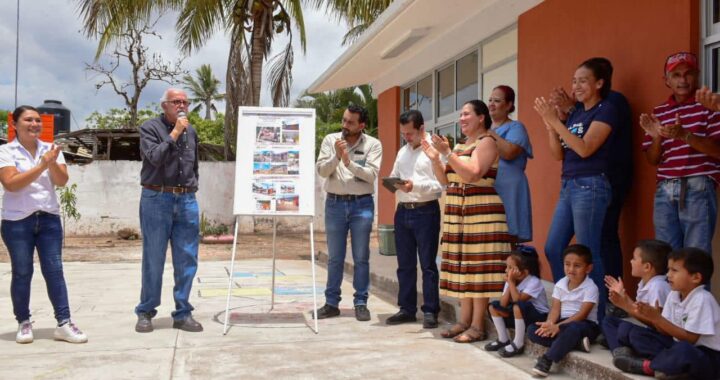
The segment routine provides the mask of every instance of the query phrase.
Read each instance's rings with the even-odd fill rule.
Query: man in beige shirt
[[[373,194],[375,190],[375,184],[382,158],[382,147],[380,141],[362,132],[366,126],[368,115],[364,108],[351,104],[344,112],[342,123],[342,132],[329,134],[324,138],[316,165],[318,173],[321,177],[326,178],[324,189],[327,193],[325,208],[325,221],[328,250],[328,276],[325,293],[326,301],[325,305],[317,310],[317,318],[322,319],[338,316],[344,265],[346,253],[348,231],[350,231],[354,269],[353,283],[355,316],[358,321],[370,321],[370,313],[367,307],[369,288],[369,241],[374,215],[374,205]]]

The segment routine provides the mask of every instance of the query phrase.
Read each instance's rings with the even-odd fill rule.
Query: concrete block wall
[[[67,221],[66,231],[67,235],[104,235],[113,234],[123,228],[140,229],[139,222],[140,177],[141,161],[96,161],[87,165],[68,165],[70,179],[68,185],[77,184],[77,208],[81,215],[80,221]],[[233,207],[235,162],[200,162],[200,186],[197,196],[200,209],[210,223],[219,224],[234,225]],[[240,218],[239,229],[241,233],[272,231],[272,217],[257,217],[245,216]],[[314,230],[320,232],[324,232],[324,208],[325,194],[322,188],[324,180],[316,175]],[[307,231],[309,220],[305,217],[278,217],[278,232],[298,232]],[[0,196],[4,193],[0,186]]]

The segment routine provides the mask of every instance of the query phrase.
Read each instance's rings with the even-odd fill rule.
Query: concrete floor
[[[389,327],[382,322],[396,311],[396,307],[372,295],[368,303],[373,316],[370,322],[356,322],[351,306],[352,284],[343,282],[342,317],[319,321],[319,335],[310,330],[312,321],[306,312],[312,308],[311,274],[309,261],[278,261],[276,307],[268,314],[270,303],[271,259],[237,261],[234,280],[237,287],[231,300],[231,328],[226,336],[222,336],[227,284],[227,261],[201,262],[191,300],[196,309],[194,315],[206,327],[203,333],[185,333],[171,328],[172,292],[172,267],[166,266],[163,290],[163,303],[154,322],[156,330],[148,334],[134,333],[135,317],[133,311],[140,293],[140,263],[65,263],[73,320],[90,336],[87,344],[76,345],[51,340],[55,322],[40,271],[36,265],[31,304],[36,342],[25,345],[15,344],[16,325],[9,296],[10,264],[0,264],[0,379],[254,379],[258,378],[327,379],[442,379],[489,378],[495,380],[529,378],[529,374],[472,345],[461,345],[439,337],[440,329],[424,330],[420,323]],[[317,267],[318,304],[325,302],[322,293],[326,272]]]

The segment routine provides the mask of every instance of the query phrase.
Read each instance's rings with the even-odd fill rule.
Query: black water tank
[[[70,132],[71,120],[71,114],[70,110],[62,105],[61,101],[55,100],[45,100],[43,104],[37,108],[41,114],[50,114],[54,115],[54,135],[61,133],[66,133]]]

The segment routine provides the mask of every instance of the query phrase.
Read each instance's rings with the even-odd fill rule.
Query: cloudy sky
[[[85,63],[92,63],[98,42],[85,37],[80,31],[82,27],[76,0],[20,0],[20,42],[17,104],[41,105],[46,98],[59,100],[72,111],[72,130],[84,128],[87,116],[95,110],[102,112],[112,108],[123,108],[124,100],[107,86],[96,92],[95,84],[101,79],[96,74],[85,70]],[[347,28],[344,24],[338,24],[322,11],[305,10],[307,51],[304,57],[296,47],[291,96],[293,99],[312,83],[345,49],[340,43]],[[14,106],[16,27],[16,0],[0,0],[0,46],[4,47],[0,58],[0,109],[12,110]],[[200,50],[193,53],[183,61],[183,68],[192,72],[202,64],[210,64],[216,77],[224,84],[228,53],[229,39],[221,30]],[[146,40],[151,53],[159,53],[166,61],[180,58],[175,42],[175,14],[165,14],[155,27],[162,39],[150,38]],[[158,101],[167,85],[161,82],[151,82],[144,90],[140,99],[141,107]],[[261,101],[262,106],[271,106],[271,100],[264,86]],[[274,44],[277,50],[286,45],[287,40],[277,39]],[[295,42],[300,40],[295,33]]]

